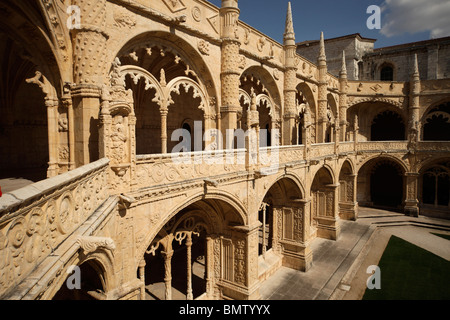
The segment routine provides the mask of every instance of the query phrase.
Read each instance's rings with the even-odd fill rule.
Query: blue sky
[[[355,33],[359,33],[364,37],[378,39],[375,43],[375,48],[424,40],[446,36],[450,36],[450,0],[291,0],[296,38],[297,42],[318,39],[322,30],[326,39]],[[240,19],[255,28],[277,41],[282,42],[288,0],[239,0],[239,7],[241,11]],[[367,8],[371,5],[378,5],[381,9],[381,29],[368,30],[367,21],[371,14],[367,14]],[[219,7],[221,6],[221,0],[209,1]]]

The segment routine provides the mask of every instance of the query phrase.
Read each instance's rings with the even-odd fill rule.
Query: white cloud
[[[387,37],[398,36],[406,33],[413,34],[421,32],[429,32],[431,38],[436,38],[450,36],[450,0],[385,0],[382,6],[382,28],[380,32]]]

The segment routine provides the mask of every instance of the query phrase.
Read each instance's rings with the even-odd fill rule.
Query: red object
[[[2,195],[1,186],[0,189],[0,198]]]

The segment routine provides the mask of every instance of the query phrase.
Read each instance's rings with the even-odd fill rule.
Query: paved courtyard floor
[[[313,256],[313,266],[307,273],[284,267],[280,268],[267,280],[261,286],[260,291],[262,300],[357,300],[362,298],[366,288],[366,282],[370,274],[366,273],[367,267],[371,265],[377,265],[391,235],[399,237],[450,261],[450,241],[432,234],[432,232],[444,234],[450,234],[450,221],[425,217],[414,218],[397,213],[374,209],[360,207],[358,221],[342,221],[341,233],[337,241],[317,238],[312,244]]]

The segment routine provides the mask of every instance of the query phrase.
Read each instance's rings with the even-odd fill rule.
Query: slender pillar
[[[414,66],[413,71],[410,82],[410,87],[409,122],[408,131],[409,148],[414,150],[419,140],[419,128],[420,106],[420,96],[421,88],[420,77],[418,67],[417,53],[414,57]]]
[[[214,248],[214,240],[209,234],[206,238],[206,248],[205,257],[206,279],[206,289],[207,295],[208,297],[212,297],[214,293],[214,288],[213,273],[210,271],[214,270],[214,260],[213,256]]]
[[[345,51],[343,51],[342,56],[342,65],[341,70],[339,76],[340,89],[339,98],[339,116],[340,122],[339,120],[340,130],[340,140],[346,142],[347,120],[347,109],[348,105],[347,98],[348,89],[347,88],[348,86],[347,73],[345,55]]]
[[[322,31],[320,38],[320,50],[318,60],[319,77],[318,92],[318,132],[317,139],[316,143],[321,143],[325,142],[328,121],[327,114],[327,106],[328,102],[327,97],[327,84],[328,86],[327,77],[327,65],[325,51],[324,36]]]
[[[172,285],[171,266],[171,262],[174,251],[171,249],[167,251],[162,251],[163,257],[164,257],[165,275],[164,279],[165,285],[165,300],[172,300]]]
[[[359,126],[359,122],[358,117],[359,116],[355,115],[354,122],[354,131],[353,135],[354,145],[354,151],[357,151],[358,145]]]
[[[188,231],[186,240],[187,254],[187,300],[193,300],[192,279],[192,233]]]
[[[73,50],[74,59],[73,76],[75,85],[72,91],[74,109],[75,127],[75,161],[77,167],[90,163],[98,159],[99,155],[98,151],[99,137],[97,128],[99,119],[100,107],[100,94],[102,85],[108,81],[108,76],[110,65],[107,59],[107,41],[109,37],[106,31],[107,12],[106,8],[107,4],[106,0],[91,1],[79,0],[73,0],[72,4],[79,7],[81,11],[81,27],[70,30],[74,45]]]
[[[240,13],[237,0],[222,0],[222,7],[220,8],[221,28],[222,49],[221,60],[221,86],[222,90],[221,95],[221,123],[223,136],[226,137],[227,130],[233,130],[237,129],[237,114],[241,109],[239,99],[240,72],[239,65],[239,56],[240,42],[236,34],[236,28]],[[226,149],[230,149],[232,141],[227,140]]]
[[[141,293],[141,300],[145,300],[145,267],[146,263],[144,259],[142,259],[139,264],[139,277],[142,282]]]
[[[58,158],[58,107],[59,103],[57,99],[46,99],[45,105],[47,106],[48,136],[49,158],[47,176],[49,178],[58,175],[59,171]]]
[[[72,170],[76,168],[75,163],[75,144],[74,113],[73,109],[72,100],[70,96],[69,98],[65,100],[67,104],[68,111],[69,133],[69,170]]]
[[[268,204],[266,203],[262,203],[261,208],[263,212],[262,232],[262,253],[264,260],[266,257],[267,246],[266,243],[266,210],[268,206]]]
[[[167,153],[167,121],[168,109],[166,108],[160,108],[161,122],[161,153],[163,154]]]
[[[406,196],[404,208],[405,215],[411,216],[418,217],[419,213],[419,209],[418,204],[419,204],[417,192],[418,194],[418,187],[419,173],[409,172],[405,174],[406,190]],[[435,193],[437,197],[437,182],[438,180],[436,176],[436,192]],[[434,203],[437,204],[437,198]]]
[[[283,46],[285,57],[284,95],[284,106],[283,145],[293,145],[298,143],[297,138],[296,140],[298,130],[296,127],[296,120],[298,116],[296,108],[296,70],[297,72],[295,57],[296,59],[296,50],[295,35],[293,25],[293,20],[292,15],[291,4],[289,1],[287,12]]]

